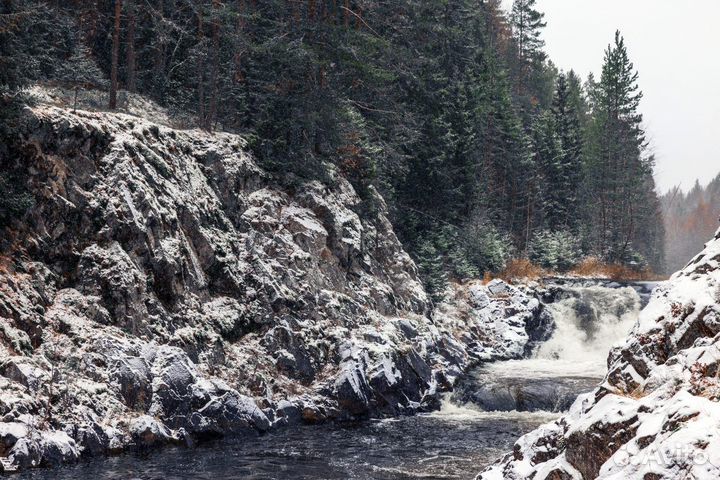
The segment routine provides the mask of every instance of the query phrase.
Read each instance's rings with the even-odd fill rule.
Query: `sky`
[[[584,80],[591,71],[599,78],[605,48],[614,38],[614,33],[618,28],[625,38],[630,57],[639,73],[639,85],[644,94],[641,106],[651,150],[656,156],[656,179],[660,193],[680,184],[684,189],[691,188],[697,178],[705,185],[720,172],[720,63],[716,50],[720,43],[720,0],[537,0],[537,9],[544,12],[547,25],[543,35],[549,57],[562,70],[574,69]],[[503,0],[507,9],[512,5],[512,0]]]

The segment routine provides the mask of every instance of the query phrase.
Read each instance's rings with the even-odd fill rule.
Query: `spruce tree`
[[[565,151],[562,144],[562,140],[558,134],[559,129],[557,117],[550,112],[544,112],[536,118],[532,128],[533,152],[536,167],[542,177],[542,187],[541,200],[543,219],[543,225],[550,230],[557,230],[566,227],[570,211],[566,202],[566,196],[568,179],[566,173],[565,158]]]
[[[586,181],[590,194],[587,208],[588,218],[594,228],[590,238],[596,252],[613,262],[640,263],[663,257],[648,245],[657,243],[644,240],[641,225],[646,225],[657,208],[647,209],[648,205],[658,205],[652,177],[653,159],[646,154],[646,143],[639,106],[642,94],[637,84],[639,76],[629,58],[625,44],[620,32],[616,32],[614,44],[609,46],[606,52],[600,81],[591,87],[592,119],[590,124],[586,160]]]
[[[576,109],[580,92],[573,92],[567,76],[562,73],[558,77],[551,111],[554,121],[554,129],[560,144],[560,152],[553,171],[557,172],[558,181],[555,186],[562,197],[561,201],[562,205],[551,215],[547,215],[547,226],[552,229],[574,229],[579,221],[577,208],[578,204],[579,185],[582,177],[582,151],[583,141],[580,123],[580,112]]]

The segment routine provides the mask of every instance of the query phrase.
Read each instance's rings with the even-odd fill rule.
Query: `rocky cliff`
[[[0,463],[7,469],[52,465],[94,455],[172,443],[188,443],[225,434],[253,434],[286,425],[409,413],[437,407],[440,391],[448,389],[468,366],[482,360],[520,357],[553,326],[538,300],[500,282],[456,286],[452,299],[429,314],[428,301],[410,257],[402,249],[385,215],[382,197],[371,191],[373,209],[366,208],[348,183],[337,177],[329,185],[314,181],[278,181],[256,165],[239,136],[170,129],[130,115],[68,110],[45,104],[23,112],[17,138],[6,139],[11,155],[1,163],[24,169],[35,206],[3,232],[0,285]]]
[[[608,373],[603,383],[592,392],[578,398],[567,415],[521,438],[516,444],[513,452],[478,477],[485,480],[498,479],[560,480],[567,479],[712,479],[720,478],[720,303],[720,230],[702,252],[681,271],[656,290],[627,341],[611,351],[608,360]]]

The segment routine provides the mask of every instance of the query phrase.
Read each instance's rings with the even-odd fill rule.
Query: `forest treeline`
[[[610,32],[601,75],[582,80],[572,71],[560,72],[546,56],[541,33],[546,21],[533,0],[516,0],[510,12],[503,11],[498,0],[65,0],[0,0],[0,82],[5,100],[21,87],[38,81],[73,87],[108,90],[108,108],[115,108],[124,90],[145,95],[173,112],[192,114],[196,127],[242,133],[262,164],[292,182],[315,177],[330,182],[330,168],[349,178],[364,200],[363,208],[374,209],[372,187],[384,194],[396,232],[418,264],[430,292],[438,296],[449,278],[467,278],[502,269],[510,257],[527,257],[544,267],[562,272],[588,256],[640,268],[663,269],[663,236],[660,205],[653,181],[653,158],[648,151],[638,106],[642,93],[622,35]],[[5,197],[11,198],[15,182],[4,181]]]
[[[686,193],[679,187],[673,188],[661,197],[666,233],[665,241],[667,273],[672,273],[681,269],[702,250],[705,242],[712,237],[717,230],[720,213],[720,174],[704,187],[698,182]]]

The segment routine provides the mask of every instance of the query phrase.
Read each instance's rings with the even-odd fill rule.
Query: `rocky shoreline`
[[[406,414],[438,408],[440,392],[450,390],[458,377],[478,362],[522,357],[552,332],[552,320],[538,299],[500,281],[455,285],[449,301],[431,310],[414,265],[394,235],[381,197],[372,191],[373,213],[368,213],[350,185],[338,176],[330,186],[314,182],[281,183],[256,165],[238,136],[174,130],[129,115],[76,111],[43,105],[24,111],[21,135],[10,144],[15,163],[25,165],[35,204],[25,219],[7,229],[0,259],[0,462],[5,470],[52,466],[94,456],[171,444],[189,444],[223,435],[253,435],[284,426]]]
[[[709,480],[720,478],[719,406],[720,324],[720,230],[702,252],[683,269],[655,290],[649,303],[640,315],[638,323],[623,345],[612,350],[608,359],[608,372],[603,382],[593,391],[578,398],[565,416],[522,437],[515,445],[513,451],[477,477],[482,480],[507,479],[561,480],[602,479],[636,479],[651,480],[688,478]]]

